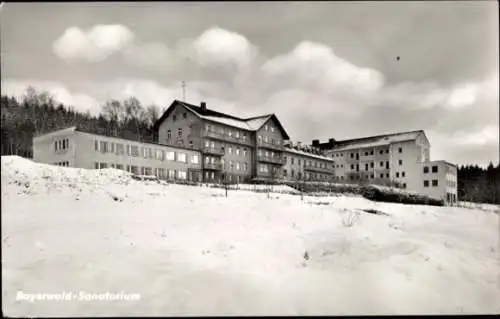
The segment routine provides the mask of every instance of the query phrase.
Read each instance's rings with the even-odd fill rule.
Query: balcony
[[[274,144],[267,142],[262,141],[258,141],[257,146],[263,148],[271,149],[273,150],[282,151],[284,150],[284,146],[280,144]]]
[[[332,168],[324,168],[312,166],[306,166],[305,165],[304,170],[309,171],[318,172],[323,173],[334,174],[334,169]]]
[[[204,168],[204,169],[211,170],[222,170],[222,164],[220,163],[205,163]]]
[[[222,141],[237,143],[239,144],[251,146],[253,145],[248,135],[246,139],[244,139],[241,137],[230,136],[227,134],[222,134],[224,133],[209,130],[205,130],[204,132],[203,130],[203,137],[214,139]]]
[[[226,153],[225,152],[222,148],[216,148],[206,147],[204,148],[203,149],[203,153],[206,154],[222,156]]]
[[[285,161],[283,157],[275,157],[260,155],[259,156],[258,154],[257,159],[260,162],[264,162],[274,164],[284,165],[285,163]]]

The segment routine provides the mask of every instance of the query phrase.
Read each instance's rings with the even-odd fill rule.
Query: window
[[[107,151],[107,147],[108,143],[104,141],[100,141],[100,149],[101,153],[106,153]]]
[[[138,157],[139,155],[139,147],[137,146],[131,146],[131,155],[135,157]]]
[[[438,166],[432,166],[432,173],[438,173]]]
[[[402,187],[403,185],[403,189],[406,189],[407,187],[406,183],[403,183]]]
[[[178,128],[178,137],[182,137],[182,128]]]
[[[293,170],[291,170],[291,177],[294,178],[295,176],[295,171]]]
[[[155,154],[155,156],[156,154],[155,159],[163,161],[164,159],[164,151],[162,150],[156,150]]]
[[[228,152],[230,154],[232,154],[232,147],[229,147]]]
[[[243,142],[244,140],[245,142],[247,137],[246,133],[242,133]]]
[[[236,155],[240,155],[240,148],[238,148],[240,147],[236,148]]]
[[[167,140],[171,140],[171,130],[169,130],[171,129],[167,130]]]
[[[199,156],[195,154],[196,155],[192,155],[191,162],[193,164],[199,164]]]
[[[383,154],[383,150],[381,150],[380,149],[379,154]]]
[[[240,170],[240,162],[236,162],[236,170]]]
[[[175,152],[171,151],[167,151],[166,154],[166,159],[172,161],[176,160],[175,159]]]
[[[99,141],[95,140],[94,143],[94,149],[95,151],[99,151]],[[57,152],[57,142],[56,145],[55,149]]]
[[[186,171],[178,171],[177,173],[177,177],[180,179],[185,180],[187,178],[187,174]]]
[[[349,157],[354,158],[354,153],[349,154],[352,155]]]
[[[389,169],[389,161],[386,161],[386,169]]]
[[[374,155],[374,151],[372,149],[370,152],[370,155]]]
[[[359,164],[356,164],[356,171],[359,172]]]
[[[118,155],[124,155],[125,151],[124,153],[124,145],[120,143],[116,143],[116,148],[115,153]]]
[[[294,162],[294,158],[291,158],[291,163],[293,166]],[[293,173],[292,176],[293,178]]]
[[[212,149],[215,148],[215,142],[212,141],[210,145],[210,146]]]
[[[186,119],[187,119],[187,114],[185,111],[183,114],[183,118]]]
[[[437,187],[438,185],[438,180],[432,180],[432,185],[433,187]]]
[[[386,173],[386,178],[389,178],[389,173]]]
[[[368,171],[368,163],[366,163],[365,166],[365,171]]]
[[[173,122],[176,122],[176,116],[174,113],[173,118]]]
[[[231,160],[229,160],[229,166],[232,171],[234,168],[234,162]]]
[[[386,149],[386,154],[389,154],[389,149]]]
[[[425,187],[429,187],[429,181],[428,180],[424,180],[423,182],[423,186]]]
[[[230,130],[228,130],[228,136],[231,137],[232,137],[232,131]]]
[[[425,174],[429,172],[429,167],[425,166],[423,168],[423,173]]]
[[[402,149],[403,148],[399,147],[398,152],[401,153],[402,153]]]
[[[235,137],[238,138],[240,138],[240,134],[239,131],[236,131],[235,133]]]
[[[156,168],[155,171],[155,176],[156,176],[160,179],[164,179],[165,177],[165,169],[163,168]]]
[[[367,156],[368,156],[369,153],[367,152],[366,151],[364,155]]]
[[[246,147],[243,151],[243,156],[245,156],[246,158],[247,154],[247,150]]]
[[[248,163],[244,163],[244,170],[247,171],[248,169]]]
[[[187,157],[185,153],[178,153],[177,160],[178,162],[182,162],[187,163]]]
[[[273,139],[271,139],[271,144],[274,145],[275,144],[275,140]]]
[[[374,179],[374,174],[371,174],[370,177],[372,179]]]
[[[396,172],[396,178],[399,178],[399,172]]]
[[[384,162],[382,160],[380,163],[380,167],[383,167],[384,166]]]
[[[274,127],[271,127],[271,132],[274,132],[275,131]]]
[[[123,170],[123,168],[124,168],[122,164],[116,164],[116,169]]]
[[[374,168],[374,162],[371,162],[370,165],[371,168]]]
[[[269,127],[267,123],[265,126],[265,130],[268,131],[269,129]]]
[[[268,136],[264,136],[264,142],[267,143],[268,143]]]
[[[287,177],[287,170],[285,169],[284,168],[283,173],[284,177]]]
[[[400,166],[403,165],[403,159],[402,161],[400,158],[399,163]]]
[[[380,175],[380,178],[383,178],[384,176],[384,174],[382,172]]]
[[[354,164],[351,164],[351,170],[354,170]]]
[[[98,162],[94,162],[94,169],[99,169],[99,163]]]
[[[402,172],[402,177],[405,177],[405,172]]]

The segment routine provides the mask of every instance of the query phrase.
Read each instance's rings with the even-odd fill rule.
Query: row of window
[[[240,155],[246,157],[248,153],[248,149],[244,147],[243,148],[237,147],[234,148],[230,146],[228,148],[228,154],[231,155],[234,153],[235,155],[240,156]],[[210,148],[215,149],[215,143],[216,142],[212,141],[205,140],[205,148]],[[226,145],[222,143],[221,145],[221,149],[224,153],[226,146]]]
[[[298,166],[304,165],[302,166],[307,167],[312,167],[328,169],[328,164],[324,162],[319,161],[307,160],[302,160],[299,158],[290,157],[290,163],[291,165],[295,165],[296,162]],[[285,162],[286,164],[288,159],[285,155]],[[336,166],[332,165],[332,169],[333,168]]]
[[[423,168],[423,172],[424,174],[429,173],[429,168],[428,166],[424,166]],[[432,173],[438,173],[438,166],[432,166]]]
[[[66,167],[69,167],[69,162],[67,161],[62,161],[64,162],[60,162],[54,163],[54,165]]]
[[[173,122],[176,122],[177,118],[177,116],[175,113],[172,117]],[[185,111],[182,115],[183,120],[184,119],[187,119],[187,114]]]
[[[94,140],[94,147],[95,151],[103,153],[103,154],[108,153],[118,155],[125,155],[125,149],[128,156],[138,157],[142,157],[146,159],[153,159],[162,161],[167,160],[172,161],[176,161],[186,163],[188,162],[188,155],[183,152],[167,151],[145,147],[141,147],[132,145],[128,145],[124,146],[123,144],[111,142]],[[200,163],[198,154],[192,154],[191,157],[191,164],[198,164]]]
[[[248,140],[247,139],[247,133],[245,132],[233,129],[225,128],[221,126],[218,127],[212,124],[207,123],[205,126],[205,131],[223,135],[226,135],[231,138],[233,137],[237,139],[241,139],[240,138],[244,141]]]
[[[329,176],[325,174],[317,173],[311,173],[307,172],[303,173],[300,171],[296,172],[292,169],[290,172],[290,177],[293,179],[302,179],[303,177],[307,180],[313,179],[314,180],[327,180]],[[285,169],[283,172],[285,178],[288,177],[288,171]]]
[[[451,188],[455,188],[457,187],[457,183],[454,181],[447,180],[447,186]]]
[[[54,141],[54,150],[55,152],[64,151],[68,149],[69,149],[70,145],[69,143],[69,139],[65,138],[66,139],[58,139]]]
[[[232,170],[235,170],[248,171],[249,169],[248,163],[246,162],[243,163],[239,161],[228,160],[228,168]],[[219,164],[219,162],[222,166],[222,169],[226,169],[226,162],[224,158],[220,159],[220,163],[217,157],[207,156],[205,158],[205,164]]]
[[[350,152],[350,158],[354,158],[359,159],[360,153],[356,152],[352,152],[351,154]],[[364,154],[366,156],[370,156],[374,155],[374,151],[372,150],[368,151],[365,151]],[[379,154],[381,155],[385,153],[388,154],[389,154],[389,149],[384,149],[386,150],[379,150]],[[398,153],[402,153],[403,151],[403,150],[400,146],[398,149]],[[343,156],[343,153],[340,153],[340,156]],[[337,155],[334,157],[339,157],[338,154],[334,154]],[[332,156],[333,158],[333,155]]]
[[[172,138],[171,130],[169,128],[167,131],[167,142],[169,142]],[[177,137],[180,138],[182,137],[182,128],[178,128],[177,133]]]
[[[275,145],[279,145],[281,144],[280,140],[275,140],[274,138],[270,138],[267,136],[262,137],[261,135],[258,135],[257,139],[259,144],[263,142],[269,144]]]
[[[424,180],[423,182],[423,186],[425,187],[429,187],[429,180]],[[438,185],[438,180],[432,180],[432,185],[433,187],[437,187]]]
[[[99,169],[114,168],[122,170],[126,170],[126,171],[136,175],[154,175],[161,179],[165,178],[174,179],[187,179],[187,175],[186,171],[182,170],[169,169],[161,168],[143,167],[132,165],[127,165],[110,163],[102,162],[94,162],[94,169]]]
[[[279,153],[276,153],[276,152],[259,149],[258,150],[258,156],[260,157],[262,156],[274,158],[274,157],[279,158]],[[285,158],[286,160],[286,157]]]

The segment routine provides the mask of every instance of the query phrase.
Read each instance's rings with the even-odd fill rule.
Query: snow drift
[[[2,157],[2,245],[3,313],[8,316],[93,316],[268,315],[470,314],[499,312],[498,213],[476,209],[376,203],[360,197],[320,197],[257,193],[245,190],[230,191],[226,199],[224,189],[167,184],[133,180],[128,173],[111,169],[100,171],[57,167],[35,163],[18,157]],[[97,301],[93,300],[17,300],[18,293],[64,293],[81,291],[91,293],[125,293],[140,294],[140,300]]]

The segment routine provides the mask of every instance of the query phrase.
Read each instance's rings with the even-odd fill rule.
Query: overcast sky
[[[205,100],[210,108],[244,117],[270,113],[276,114],[293,140],[308,143],[314,138],[351,138],[409,130],[424,129],[431,143],[431,160],[444,159],[457,164],[499,162],[499,46],[498,3],[494,1],[429,2],[329,2],[307,3],[296,2],[194,3],[167,2],[145,3],[7,3],[1,7],[1,73],[2,94],[21,95],[29,84],[49,91],[59,100],[83,111],[98,112],[103,102],[110,98],[122,99],[133,95],[146,105],[153,103],[166,108],[175,98],[182,99],[181,80],[187,81],[186,101],[195,104]]]

